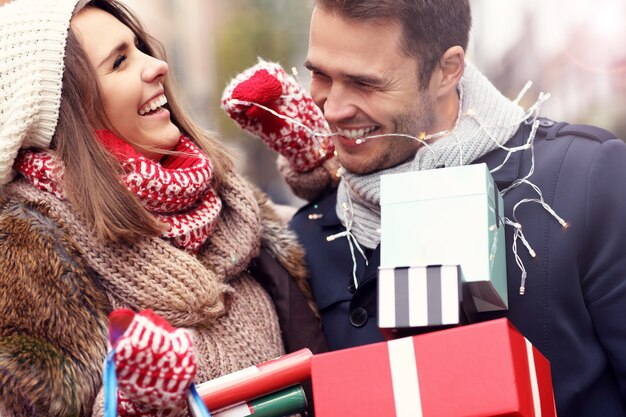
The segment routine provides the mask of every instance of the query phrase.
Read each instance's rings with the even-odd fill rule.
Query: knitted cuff
[[[277,160],[277,168],[295,195],[308,201],[314,200],[326,190],[332,187],[336,187],[340,179],[337,173],[340,166],[336,158],[331,158],[324,161],[322,165],[316,167],[306,172],[298,172],[284,157],[280,156]]]
[[[174,409],[156,409],[140,403],[131,401],[120,391],[118,394],[118,406],[117,413],[119,417],[175,417],[183,415],[186,415],[186,409],[182,409],[178,408]]]
[[[330,130],[321,112],[312,99],[298,84],[294,78],[288,75],[280,65],[259,60],[259,63],[240,74],[229,83],[222,96],[222,107],[231,118],[242,128],[259,137],[272,149],[284,156],[296,171],[301,172],[309,171],[320,165],[327,159],[333,156],[334,147],[328,136],[313,135],[313,133],[329,134]]]

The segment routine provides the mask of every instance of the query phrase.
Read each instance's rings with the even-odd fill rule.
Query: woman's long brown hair
[[[52,145],[64,165],[64,189],[69,201],[93,229],[99,239],[111,241],[136,241],[149,236],[158,236],[166,226],[157,221],[123,185],[120,180],[123,173],[120,164],[100,144],[95,135],[95,129],[111,127],[103,113],[103,104],[99,94],[97,78],[93,69],[75,34],[70,29],[67,40],[64,75],[59,118]],[[184,134],[198,145],[211,159],[214,169],[214,187],[219,190],[219,185],[225,173],[232,169],[233,164],[231,155],[218,139],[200,129],[183,111],[179,104],[170,81],[166,78],[164,86],[172,121]],[[85,7],[97,7],[111,14],[131,29],[147,54],[165,60],[165,53],[160,43],[146,33],[136,17],[125,7],[113,0],[93,0]]]

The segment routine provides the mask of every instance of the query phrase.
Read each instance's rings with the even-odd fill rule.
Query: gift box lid
[[[487,195],[489,200],[493,200],[493,192],[494,188],[493,179],[485,163],[469,165],[403,173],[381,175],[381,184],[380,199],[381,205],[387,205],[422,200],[478,195]]]

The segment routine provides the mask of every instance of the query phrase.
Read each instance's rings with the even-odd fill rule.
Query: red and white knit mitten
[[[174,328],[163,318],[149,310],[145,310],[133,317],[126,331],[118,338],[115,331],[111,331],[112,344],[116,350],[114,360],[119,389],[118,404],[118,411],[121,416],[164,416],[187,406],[186,393],[196,374],[197,365],[191,337],[187,330]],[[118,320],[120,311],[111,314],[118,314]],[[126,313],[131,310],[121,310]]]
[[[334,147],[329,136],[330,130],[321,111],[315,104],[310,96],[301,87],[292,76],[288,75],[279,64],[259,60],[257,64],[235,77],[226,88],[222,97],[222,107],[230,117],[245,130],[259,137],[272,149],[283,155],[297,172],[307,172],[320,165],[334,154]],[[286,120],[257,105],[263,106],[290,119]]]

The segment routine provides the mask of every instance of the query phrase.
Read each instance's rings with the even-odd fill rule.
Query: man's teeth
[[[337,131],[340,135],[350,139],[354,139],[361,138],[366,135],[372,132],[377,128],[375,127],[369,127],[371,128],[361,129],[343,129],[337,128]]]
[[[149,102],[146,106],[139,110],[139,115],[145,115],[145,114],[155,110],[160,107],[166,104],[167,103],[167,99],[164,94],[157,97],[153,100]]]

